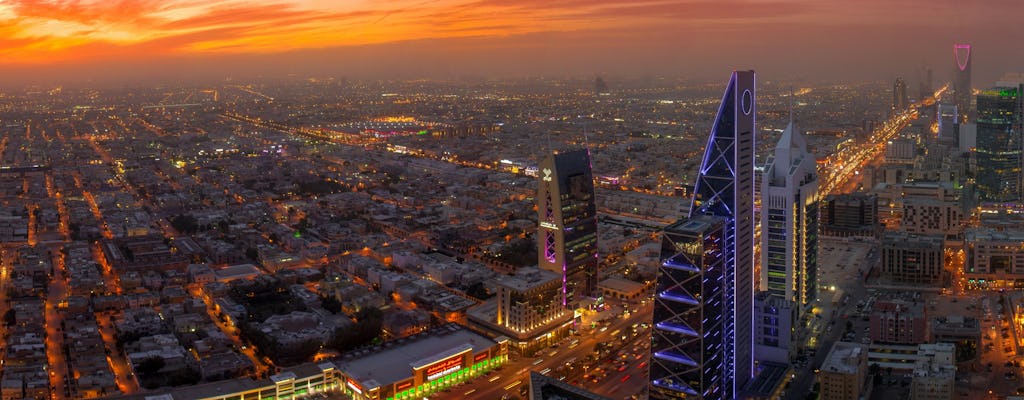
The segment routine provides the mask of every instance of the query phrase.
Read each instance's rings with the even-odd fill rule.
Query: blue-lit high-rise
[[[667,227],[663,237],[662,254],[655,299],[650,378],[650,399],[733,399],[753,375],[753,352],[752,317],[753,313],[754,163],[755,75],[753,71],[733,72],[714,123],[695,186],[693,199],[687,218]]]

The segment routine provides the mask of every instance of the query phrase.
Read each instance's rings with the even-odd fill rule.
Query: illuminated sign
[[[355,381],[352,379],[347,377],[346,380],[347,385],[355,391],[360,394],[364,393],[363,392],[360,385]]]
[[[556,225],[553,223],[545,221],[541,221],[540,224],[540,226],[546,228],[556,230],[558,229],[557,225]]]
[[[487,358],[488,354],[488,353],[485,352],[475,356],[474,359],[474,363],[478,362]]]
[[[463,359],[462,354],[443,360],[428,367],[425,372],[427,381],[431,381],[459,370],[462,368]]]
[[[406,389],[412,387],[413,383],[411,380],[409,381],[403,382],[398,384],[395,389],[396,392],[405,390]]]

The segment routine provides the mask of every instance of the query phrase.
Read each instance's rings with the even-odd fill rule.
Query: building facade
[[[1024,288],[1024,229],[1016,228],[1009,228],[997,230],[990,228],[973,228],[966,230],[964,247],[965,251],[965,276],[968,280],[968,286],[974,288],[988,288],[997,289]]]
[[[702,399],[730,399],[731,377],[723,375],[729,355],[724,344],[729,313],[725,306],[726,289],[724,283],[728,259],[725,238],[728,220],[723,217],[698,215],[668,226],[663,230],[662,251],[662,264],[655,293],[650,370],[650,399],[671,399],[695,397]]]
[[[866,384],[868,365],[868,349],[866,345],[846,342],[836,342],[830,350],[821,366],[818,376],[820,383],[820,400],[858,400],[869,397],[867,388],[871,388],[870,383]]]
[[[755,342],[754,347],[755,358],[759,363],[770,362],[788,364],[792,357],[796,355],[796,346],[791,346],[795,333],[793,328],[796,321],[792,317],[797,314],[793,309],[793,303],[777,295],[763,291],[755,295],[755,313],[753,317]]]
[[[538,264],[540,268],[558,273],[562,276],[562,302],[565,307],[573,308],[585,297],[593,295],[597,287],[598,272],[597,219],[592,171],[588,149],[580,149],[548,155],[540,164],[538,203],[539,220],[538,237]]]
[[[504,276],[496,280],[497,324],[503,327],[515,337],[537,337],[551,333],[571,320],[574,311],[561,306],[561,278],[558,274],[548,271],[531,268],[522,268],[513,276]],[[547,342],[542,342],[538,345],[546,347]]]
[[[981,92],[977,97],[976,146],[977,170],[975,175],[979,197],[986,201],[1016,201],[1021,199],[1021,177],[1022,147],[1024,143],[1020,129],[1022,93],[1024,86],[1019,85],[1011,88],[997,88]]]
[[[953,352],[953,345],[948,343],[937,343],[933,344],[920,346],[919,355],[924,357],[914,363],[910,400],[952,400],[955,392],[955,380],[956,366],[955,361],[951,356]]]
[[[910,234],[911,233],[887,231],[881,242],[881,253],[882,273],[897,282],[924,284],[940,284],[943,276],[944,260],[944,245],[943,236]]]
[[[956,104],[939,104],[937,108],[937,119],[939,127],[938,140],[941,142],[949,143],[955,147],[959,147],[960,143],[960,123],[958,110]]]
[[[881,233],[879,218],[878,199],[877,195],[857,192],[849,194],[830,195],[825,198],[821,212],[822,235],[840,237],[879,237]]]
[[[654,313],[655,337],[650,374],[652,399],[680,398],[733,399],[753,375],[753,300],[754,176],[755,72],[737,71],[732,74],[715,119],[694,189],[694,195],[688,214],[689,220],[670,225],[680,231],[680,237],[673,239],[666,231]],[[708,253],[694,253],[702,247],[708,247]],[[719,221],[708,220],[706,216],[715,216]],[[701,289],[697,296],[689,289]]]
[[[762,187],[761,234],[761,269],[760,290],[779,296],[798,306],[792,308],[798,313],[792,319],[797,321],[803,309],[813,301],[816,293],[819,205],[818,184],[815,158],[807,151],[806,140],[791,122],[781,136],[763,177]]]
[[[870,319],[870,337],[873,342],[896,344],[920,344],[929,341],[927,315],[923,303],[914,303],[898,300],[885,301],[881,299],[874,304]]]
[[[892,110],[894,114],[900,113],[906,111],[909,106],[909,101],[906,84],[902,77],[897,77],[897,78],[893,86],[893,101]]]
[[[933,198],[907,197],[903,203],[903,209],[901,217],[900,228],[905,231],[913,233],[932,234],[953,234],[960,231],[963,215],[961,206],[958,201],[941,200]]]

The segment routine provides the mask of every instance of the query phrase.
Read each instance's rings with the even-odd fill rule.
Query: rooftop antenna
[[[790,94],[789,115],[789,122],[792,123],[793,121],[794,108],[795,100],[795,95],[792,85],[790,88]]]
[[[585,120],[584,119],[583,126],[584,144],[587,151],[589,155],[589,151],[590,149],[589,146],[589,140],[587,130],[587,121]]]
[[[546,133],[546,137],[548,150],[548,154],[554,154],[553,151],[554,151],[551,144],[551,133],[549,129]]]

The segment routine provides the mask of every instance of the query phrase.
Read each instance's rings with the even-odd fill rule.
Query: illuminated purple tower
[[[556,272],[562,275],[563,306],[575,307],[582,298],[593,294],[597,285],[598,260],[597,239],[597,217],[592,173],[589,152],[583,149],[548,155],[539,165],[540,179],[537,199],[539,216],[538,239],[538,264],[540,268]]]
[[[696,182],[693,199],[687,218],[665,228],[653,315],[652,352],[649,375],[651,399],[688,399],[717,400],[734,399],[753,374],[753,257],[754,219],[755,75],[754,71],[737,71],[732,74],[714,122]]]
[[[971,67],[971,46],[968,44],[954,44],[954,57],[955,63],[953,71],[953,100],[960,114],[960,123],[964,123],[969,122],[970,117],[973,113],[970,108],[972,96]]]

